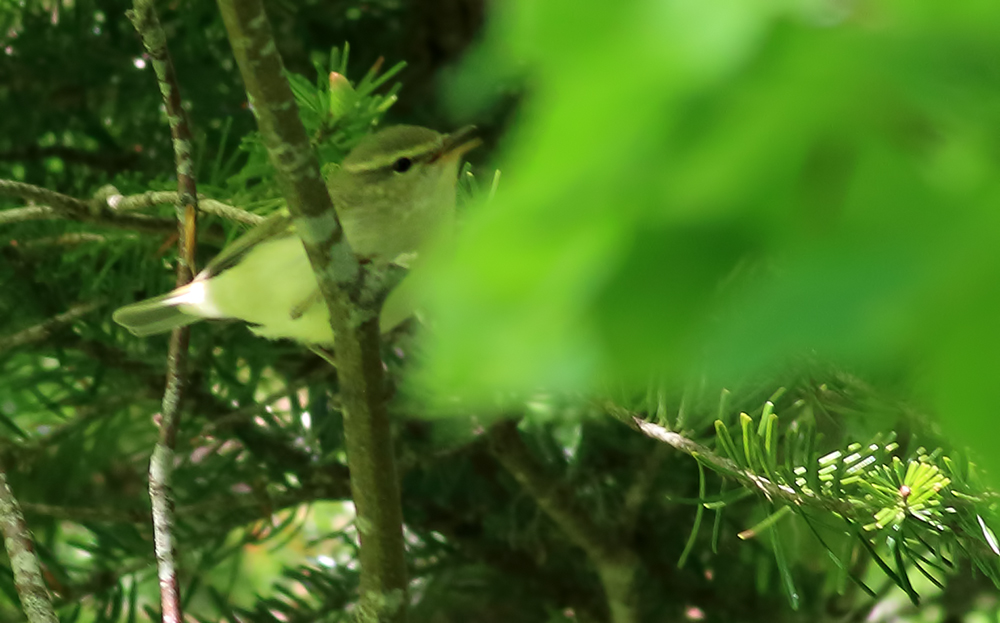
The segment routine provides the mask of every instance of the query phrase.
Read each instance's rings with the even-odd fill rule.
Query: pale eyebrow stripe
[[[413,159],[418,159],[422,156],[427,155],[441,148],[443,144],[442,140],[437,140],[419,145],[407,150],[402,150],[376,158],[369,159],[361,163],[344,165],[344,170],[353,173],[372,171],[389,166],[399,159],[405,157]]]

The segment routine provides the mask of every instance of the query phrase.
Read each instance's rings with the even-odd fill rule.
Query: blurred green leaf
[[[500,86],[516,76],[532,87],[522,118],[503,153],[504,183],[493,202],[472,212],[453,260],[433,282],[438,323],[425,380],[446,395],[493,401],[497,391],[523,393],[542,387],[582,391],[611,377],[639,389],[653,370],[674,382],[707,371],[729,381],[775,368],[801,355],[910,376],[911,385],[937,405],[946,422],[974,442],[996,427],[986,415],[1000,399],[996,376],[1000,338],[995,322],[1000,282],[998,195],[1000,70],[988,60],[1000,53],[1000,8],[984,3],[961,7],[887,1],[848,6],[808,2],[687,2],[573,3],[574,25],[565,23],[566,2],[538,3],[508,2],[453,91],[457,108],[481,106],[490,80]]]

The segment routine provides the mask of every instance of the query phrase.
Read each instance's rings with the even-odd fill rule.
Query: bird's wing
[[[113,315],[114,321],[123,326],[136,336],[143,337],[165,332],[194,323],[202,319],[198,316],[186,314],[178,308],[175,300],[187,290],[188,286],[179,289],[160,296],[124,306],[115,311]]]
[[[209,279],[238,264],[252,247],[266,240],[275,240],[289,236],[296,235],[291,217],[285,210],[281,210],[251,229],[224,248],[203,270],[198,276],[199,280]]]

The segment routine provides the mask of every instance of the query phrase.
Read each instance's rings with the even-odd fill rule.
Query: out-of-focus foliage
[[[992,61],[1000,52],[1000,6],[991,3],[789,0],[691,2],[644,0],[622,3],[518,0],[499,6],[485,42],[468,63],[452,94],[460,110],[488,105],[493,87],[518,76],[530,90],[517,127],[503,148],[501,193],[470,220],[456,255],[437,283],[439,325],[431,351],[431,380],[445,391],[492,399],[497,387],[523,392],[540,386],[582,390],[609,375],[638,386],[654,368],[673,378],[705,373],[728,381],[808,353],[878,372],[902,373],[952,430],[963,432],[1000,474],[992,442],[1000,433],[997,423],[1000,279],[1000,163],[996,129],[1000,119],[1000,74]]]

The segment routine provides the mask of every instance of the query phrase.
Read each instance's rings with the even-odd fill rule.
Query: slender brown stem
[[[183,326],[172,332],[168,349],[168,369],[159,425],[160,435],[150,462],[149,483],[154,529],[154,546],[156,554],[161,600],[162,620],[166,623],[179,623],[183,620],[178,563],[173,537],[174,523],[174,510],[171,478],[175,445],[185,387],[189,329]],[[178,183],[177,199],[178,255],[176,286],[184,286],[193,278],[198,197],[195,180],[190,127],[182,103],[176,74],[167,48],[166,35],[161,26],[151,0],[136,0],[127,15],[142,38],[143,44],[150,57],[163,99],[172,137]]]
[[[228,34],[265,144],[328,307],[337,342],[335,355],[344,411],[345,442],[361,544],[361,620],[402,622],[406,617],[407,583],[398,478],[393,455],[393,443],[385,403],[386,397],[378,322],[379,286],[367,271],[362,271],[343,234],[290,88],[283,74],[283,64],[273,38],[270,25],[260,0],[218,0]]]
[[[66,247],[73,246],[90,242],[97,243],[107,243],[108,239],[104,235],[87,232],[69,232],[57,236],[29,239],[19,243],[19,246],[30,249],[44,247]]]

